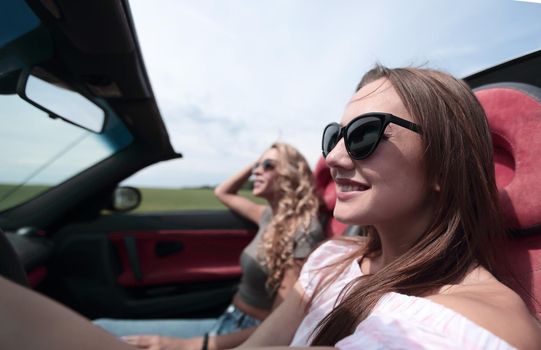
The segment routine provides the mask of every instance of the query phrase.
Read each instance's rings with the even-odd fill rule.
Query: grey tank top
[[[259,229],[254,238],[243,251],[240,258],[240,263],[242,270],[242,276],[238,291],[239,295],[243,301],[252,306],[260,309],[271,310],[274,301],[275,293],[266,289],[266,283],[268,275],[268,271],[261,261],[257,258],[257,254],[262,237],[266,229],[272,218],[272,212],[269,206],[264,211],[260,220]],[[322,228],[316,217],[310,222],[309,233],[306,237],[302,231],[296,233],[293,252],[293,257],[297,259],[302,259],[307,257],[314,248],[316,244],[325,239]]]

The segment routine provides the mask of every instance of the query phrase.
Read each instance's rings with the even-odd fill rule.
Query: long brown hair
[[[353,333],[357,325],[367,317],[381,297],[390,291],[415,296],[426,296],[436,292],[445,285],[458,283],[464,278],[471,267],[478,265],[495,274],[495,253],[505,235],[499,214],[498,199],[494,170],[491,138],[485,113],[470,88],[463,82],[445,73],[429,69],[407,68],[391,69],[378,65],[365,75],[357,87],[357,91],[369,83],[384,77],[392,84],[409,113],[422,128],[422,138],[424,146],[424,161],[427,174],[427,184],[439,184],[440,190],[434,197],[434,215],[426,230],[407,252],[374,274],[362,276],[351,282],[340,294],[334,309],[322,320],[314,331],[313,345],[333,345],[341,339]],[[368,239],[366,243],[360,244],[356,254],[342,259],[342,264],[351,263],[351,259],[361,256],[378,256],[381,251],[381,244],[375,227],[367,227]],[[332,278],[327,278],[326,286]]]
[[[285,269],[293,263],[293,253],[295,241],[299,242],[308,238],[310,226],[313,220],[317,219],[319,204],[315,191],[313,175],[308,163],[301,153],[291,145],[283,143],[275,143],[270,147],[276,150],[278,154],[276,170],[278,176],[274,183],[275,189],[278,199],[278,206],[263,236],[259,255],[265,263],[269,272],[266,284],[270,290],[276,290],[281,282]]]

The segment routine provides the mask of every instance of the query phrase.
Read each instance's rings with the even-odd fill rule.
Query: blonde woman
[[[239,288],[231,304],[224,314],[216,320],[177,320],[169,324],[176,327],[175,334],[182,338],[148,335],[124,336],[125,341],[140,348],[156,350],[173,349],[227,349],[241,344],[284,298],[296,281],[303,261],[317,244],[325,238],[317,217],[319,202],[314,191],[314,183],[309,165],[299,151],[286,143],[276,143],[263,153],[255,164],[251,164],[215,188],[215,194],[219,200],[232,210],[259,225],[259,229],[253,240],[244,250],[240,259],[243,274]],[[266,206],[256,203],[238,194],[241,187],[246,183],[250,176],[254,177],[252,194],[267,201]],[[159,329],[160,325],[154,322],[154,329]]]

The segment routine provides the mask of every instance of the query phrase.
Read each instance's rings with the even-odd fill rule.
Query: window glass
[[[2,167],[0,174],[0,211],[22,203],[59,184],[128,145],[132,139],[131,135],[115,116],[111,113],[104,134],[96,134],[58,119],[52,119],[47,114],[24,101],[16,95],[0,95],[0,163]]]

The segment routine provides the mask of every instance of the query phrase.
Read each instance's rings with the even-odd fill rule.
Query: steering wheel
[[[2,230],[0,228],[0,275],[10,280],[23,286],[29,286],[28,280],[23,266],[11,244],[7,238]]]

